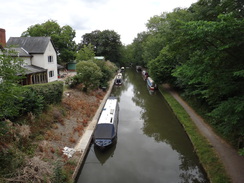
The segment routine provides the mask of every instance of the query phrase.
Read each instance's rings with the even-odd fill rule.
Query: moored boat
[[[125,70],[124,66],[123,68],[122,66],[120,70],[122,71],[120,72],[122,72],[126,71]]]
[[[140,66],[136,66],[136,71],[138,72],[142,71],[142,67]]]
[[[143,80],[146,81],[149,76],[148,72],[146,70],[142,70],[142,72],[141,72]]]
[[[157,86],[151,77],[148,77],[147,80],[147,86],[148,86],[150,90],[156,90],[157,88]]]
[[[115,79],[114,84],[117,85],[121,85],[123,82],[123,78],[122,73],[118,73]]]
[[[109,97],[106,102],[101,113],[97,124],[93,135],[94,144],[101,149],[103,149],[111,145],[116,141],[117,137],[118,120],[119,116],[119,112],[118,99],[115,97]]]

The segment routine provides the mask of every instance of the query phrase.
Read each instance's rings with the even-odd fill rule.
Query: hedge
[[[37,114],[43,111],[43,110],[46,106],[51,104],[60,103],[62,99],[63,91],[63,82],[61,81],[57,81],[53,82],[42,84],[28,85],[24,86],[24,89],[22,105],[21,114],[25,114],[29,112],[33,112],[33,113]]]

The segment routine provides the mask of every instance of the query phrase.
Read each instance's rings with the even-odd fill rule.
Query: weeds
[[[69,140],[69,142],[74,143],[76,143],[76,140],[72,137],[70,137]]]

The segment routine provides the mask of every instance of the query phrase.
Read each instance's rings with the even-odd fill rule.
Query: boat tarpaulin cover
[[[114,125],[112,124],[98,124],[96,127],[94,134],[95,139],[111,139],[113,138],[115,133],[114,130]]]

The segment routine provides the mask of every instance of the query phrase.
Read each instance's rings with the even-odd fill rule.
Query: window
[[[53,77],[54,75],[54,71],[49,71],[49,77]]]
[[[48,56],[48,62],[51,63],[53,62],[53,56]]]

